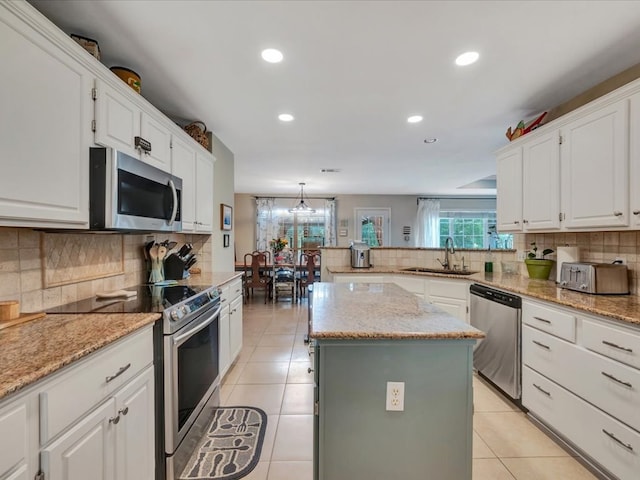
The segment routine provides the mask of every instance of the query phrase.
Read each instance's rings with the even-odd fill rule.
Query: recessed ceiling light
[[[422,121],[423,119],[424,118],[420,115],[414,115],[407,118],[407,120],[408,123],[418,123]]]
[[[261,55],[264,60],[270,63],[278,63],[282,61],[283,60],[283,56],[282,52],[276,49],[269,48],[262,51]]]
[[[464,53],[460,55],[456,58],[455,63],[460,66],[466,66],[472,64],[477,61],[479,57],[479,53],[474,51],[470,51]]]
[[[429,144],[431,144],[437,142],[438,139],[436,138],[426,138],[425,140],[424,138],[424,143]]]
[[[294,116],[290,114],[286,113],[283,113],[278,115],[278,119],[283,122],[290,122],[294,120]]]

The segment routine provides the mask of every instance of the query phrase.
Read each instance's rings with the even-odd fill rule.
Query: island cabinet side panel
[[[440,480],[471,480],[472,463],[472,356],[473,340],[406,340],[346,341],[319,341],[316,353],[318,415],[315,434],[316,447],[314,462],[316,480],[364,480],[436,478]],[[386,411],[386,396],[387,382],[405,382],[404,412]]]

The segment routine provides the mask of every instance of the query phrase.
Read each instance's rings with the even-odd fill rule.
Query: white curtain
[[[435,248],[439,247],[439,225],[440,203],[440,199],[418,199],[418,204],[415,241],[416,247],[428,247]]]
[[[274,226],[273,212],[274,198],[266,198],[256,198],[256,249],[262,251],[269,250],[269,243],[275,236],[277,226],[277,222]]]
[[[324,221],[325,225],[325,246],[337,246],[336,221],[336,201],[333,199],[326,199],[325,202],[325,217]]]

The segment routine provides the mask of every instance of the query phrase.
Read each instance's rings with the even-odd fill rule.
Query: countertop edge
[[[123,319],[135,317],[134,321],[124,326],[118,326],[117,329],[104,336],[99,336],[95,340],[67,353],[58,351],[56,356],[48,362],[44,362],[36,367],[28,369],[26,373],[15,371],[15,379],[0,379],[0,401],[14,394],[18,393],[57,372],[61,369],[123,338],[156,322],[162,316],[156,312],[147,314],[48,314],[44,318],[32,322],[31,329],[40,328],[48,322],[52,323],[59,323],[64,321],[77,322],[83,322],[86,317],[100,316],[104,321],[115,317],[122,322]],[[9,372],[11,372],[11,365],[9,365]]]

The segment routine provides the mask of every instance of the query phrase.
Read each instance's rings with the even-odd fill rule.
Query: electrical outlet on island
[[[405,382],[387,382],[386,399],[386,411],[404,411],[404,404]]]

